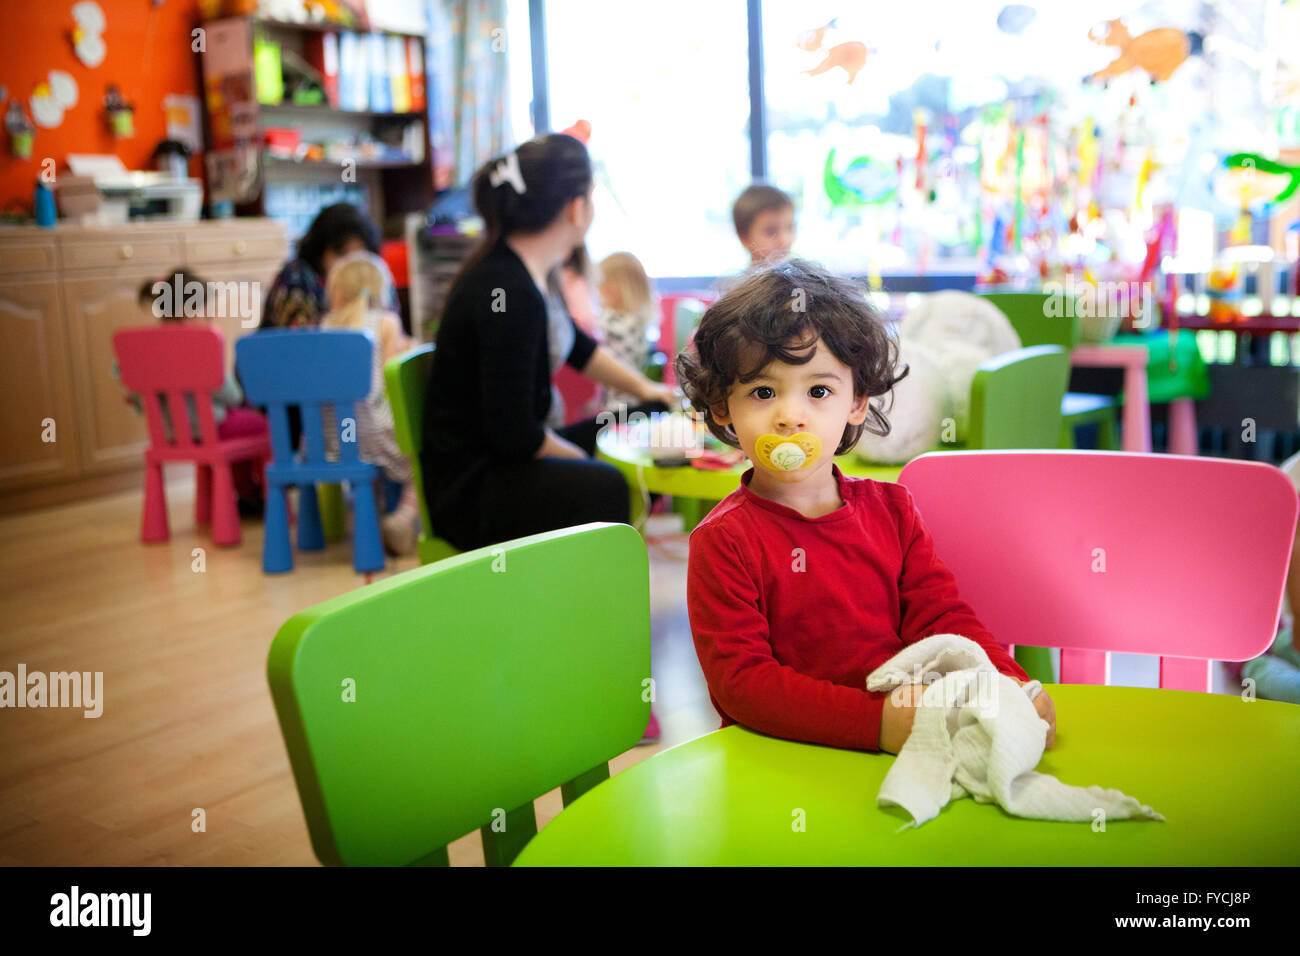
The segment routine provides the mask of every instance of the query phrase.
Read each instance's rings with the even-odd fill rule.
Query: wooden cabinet
[[[77,434],[83,472],[91,476],[138,466],[149,440],[145,418],[126,403],[126,392],[118,376],[112,338],[117,330],[146,324],[151,320],[138,303],[139,286],[155,275],[155,271],[138,269],[67,280],[64,284],[68,338],[68,357],[78,408]]]
[[[72,477],[78,473],[77,432],[66,360],[66,347],[58,284],[52,276],[42,280],[8,281],[0,276],[0,436],[0,491]]]
[[[102,229],[61,226],[52,230],[22,227],[0,230],[0,511],[17,510],[26,496],[76,498],[78,482],[90,492],[113,475],[141,469],[148,438],[145,420],[126,401],[126,391],[117,375],[112,339],[118,329],[155,322],[139,304],[138,293],[145,280],[162,278],[178,267],[219,289],[224,297],[211,320],[226,340],[228,367],[233,367],[235,341],[256,328],[271,283],[289,255],[284,227],[268,219],[191,223],[145,223]],[[42,425],[48,418],[54,422],[56,442],[43,441]],[[65,484],[67,494],[49,488]]]

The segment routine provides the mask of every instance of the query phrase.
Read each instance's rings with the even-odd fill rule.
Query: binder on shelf
[[[393,112],[406,113],[412,110],[410,79],[407,72],[405,45],[403,37],[391,36],[386,38],[387,60],[387,74],[390,86]]]
[[[426,96],[426,84],[424,60],[424,40],[417,37],[410,37],[406,39],[407,69],[409,80],[412,111],[424,111],[427,105]]]
[[[341,108],[339,84],[339,35],[334,33],[310,33],[304,39],[304,55],[309,64],[321,74],[324,92],[329,105],[334,108]]]
[[[385,40],[382,34],[372,33],[365,36],[366,52],[365,56],[368,76],[369,96],[369,109],[378,112],[390,112],[393,108],[391,85],[388,75]]]
[[[363,67],[361,36],[351,32],[344,32],[339,35],[339,60],[338,64],[339,108],[347,110],[365,110],[367,106],[367,92]]]

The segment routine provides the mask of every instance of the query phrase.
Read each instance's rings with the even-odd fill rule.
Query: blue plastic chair
[[[368,332],[293,329],[264,331],[241,338],[236,345],[237,370],[250,402],[266,406],[271,435],[272,462],[266,469],[267,496],[263,569],[268,573],[289,571],[294,566],[288,526],[287,486],[299,487],[298,548],[303,551],[322,550],[325,544],[316,492],[316,482],[349,482],[354,498],[354,567],[359,574],[383,570],[385,562],[373,485],[381,473],[377,465],[361,461],[355,436],[355,403],[369,395],[372,379],[372,340]],[[290,444],[288,406],[300,406],[304,451],[296,456]],[[325,427],[338,438],[338,462],[326,461]],[[322,404],[333,405],[335,421],[325,424]]]

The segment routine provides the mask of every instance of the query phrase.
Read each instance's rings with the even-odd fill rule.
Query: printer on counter
[[[199,221],[202,207],[202,182],[192,178],[177,178],[166,172],[128,171],[116,155],[69,154],[67,158],[70,172],[60,173],[55,184],[60,208],[65,218],[84,224],[121,224],[133,220]]]

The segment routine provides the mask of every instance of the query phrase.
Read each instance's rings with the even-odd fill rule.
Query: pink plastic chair
[[[716,293],[705,291],[693,291],[659,295],[661,318],[659,342],[659,350],[665,353],[667,361],[664,371],[664,383],[675,384],[676,380],[673,365],[677,349],[677,340],[675,330],[675,315],[677,303],[683,300],[696,299],[708,306],[718,300]]]
[[[957,578],[961,596],[1001,643],[1061,648],[1061,683],[1109,684],[1111,651],[1161,656],[1159,687],[1210,692],[1212,660],[1239,661],[1256,657],[1270,646],[1276,631],[1297,517],[1297,491],[1278,468],[1255,462],[1159,454],[1046,450],[926,453],[908,464],[900,473],[935,541],[937,553]]]
[[[217,439],[211,394],[222,385],[225,377],[223,339],[219,330],[209,326],[152,326],[119,330],[112,338],[122,380],[128,389],[141,395],[152,443],[145,455],[145,495],[141,539],[147,543],[170,539],[162,467],[165,462],[194,461],[196,468],[195,525],[212,524],[213,543],[217,545],[238,545],[242,539],[230,464],[247,459],[267,460],[270,456],[270,440],[265,434],[224,440]],[[195,443],[186,395],[192,395],[198,418],[199,441]],[[168,442],[159,396],[165,394],[174,437]]]

